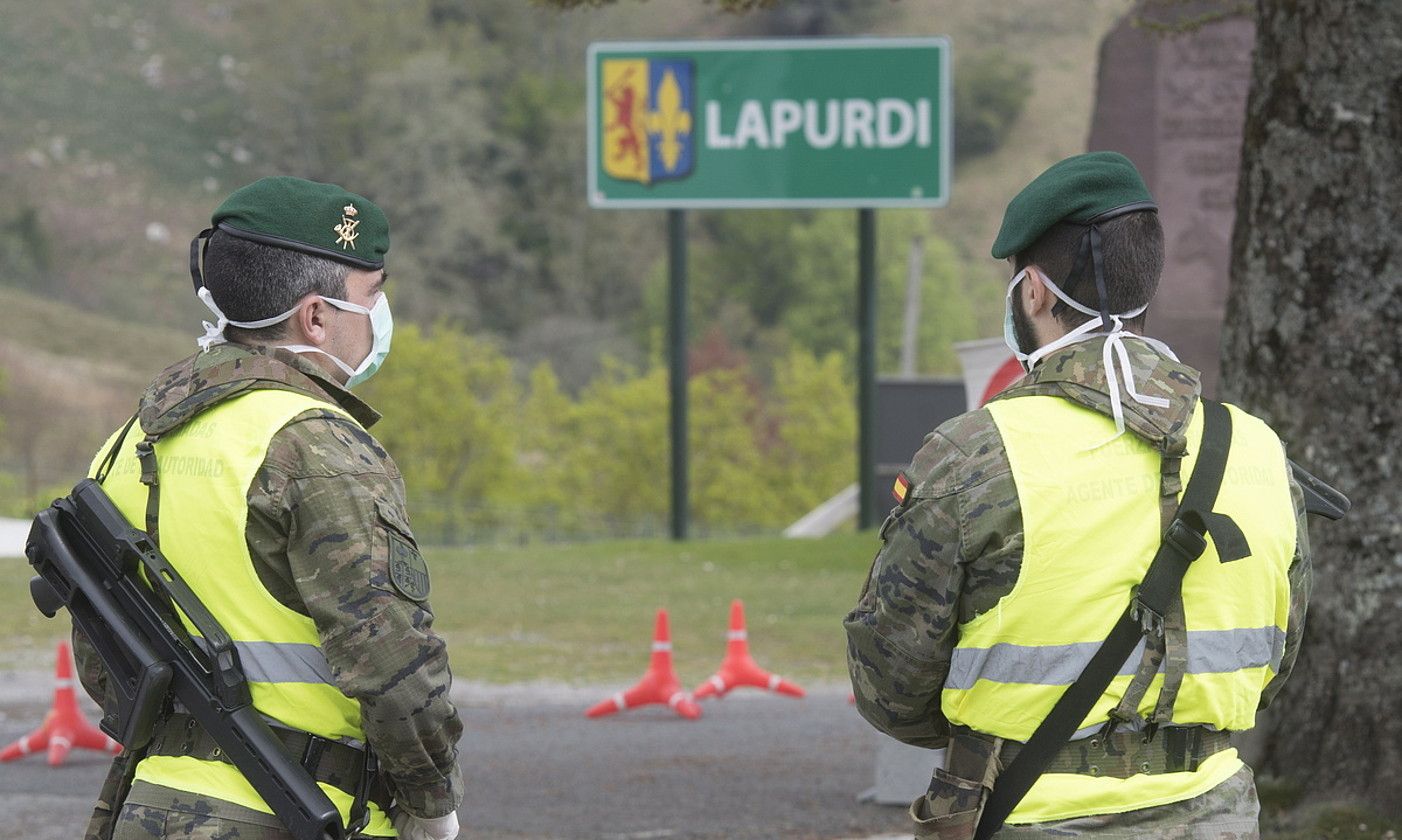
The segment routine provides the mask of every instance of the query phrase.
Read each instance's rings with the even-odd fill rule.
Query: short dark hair
[[[1140,211],[1116,217],[1099,224],[1108,310],[1113,314],[1132,310],[1149,303],[1155,295],[1163,268],[1164,256],[1163,230],[1156,211]],[[1059,223],[1048,230],[1014,258],[1017,271],[1034,264],[1066,294],[1086,307],[1099,310],[1099,303],[1091,260],[1087,259],[1078,278],[1069,278],[1083,237],[1090,228],[1079,224]],[[1079,326],[1092,318],[1058,300],[1051,312],[1067,329]],[[1142,329],[1145,319],[1142,315],[1124,322],[1130,329]]]
[[[210,237],[204,260],[204,281],[220,310],[232,321],[257,321],[286,312],[305,296],[312,293],[339,299],[346,297],[346,280],[351,267],[341,263],[291,250],[250,241],[216,230]],[[261,329],[251,330],[230,326],[226,328],[226,337],[239,343],[264,343],[286,337],[287,321]]]

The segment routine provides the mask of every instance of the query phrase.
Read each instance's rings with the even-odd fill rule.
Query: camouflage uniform
[[[281,604],[314,620],[327,663],[340,692],[359,702],[365,736],[374,748],[397,802],[416,815],[436,818],[457,809],[464,793],[456,746],[463,728],[448,695],[451,679],[445,643],[432,629],[433,614],[427,601],[412,601],[396,590],[387,573],[390,550],[416,550],[408,527],[402,478],[390,455],[365,431],[380,415],[304,357],[281,349],[223,344],[171,366],[147,389],[138,414],[144,429],[172,427],[219,401],[257,387],[298,391],[340,405],[360,426],[331,410],[305,411],[277,432],[247,493],[248,517],[245,538],[260,581]],[[227,803],[138,782],[120,804],[103,795],[87,835],[97,838],[116,807],[122,810],[116,837],[241,838],[287,838],[272,817]],[[105,695],[105,677],[93,647],[75,633],[75,652],[83,685],[99,702]]]
[[[1024,538],[1020,506],[1011,466],[990,412],[981,408],[950,420],[928,436],[906,473],[912,484],[910,501],[886,520],[880,532],[882,543],[856,607],[846,618],[849,669],[859,712],[876,728],[901,741],[926,748],[946,747],[951,729],[941,710],[941,693],[961,625],[993,609],[1017,582]],[[1257,804],[1248,770],[1197,799],[1123,814],[1004,828],[998,838],[1092,833],[1098,836],[1170,837],[1253,837]],[[1171,397],[1167,409],[1125,401],[1126,432],[1143,438],[1169,458],[1186,452],[1186,430],[1200,395],[1199,373],[1156,353],[1147,343],[1126,340],[1136,383],[1151,379]],[[1109,417],[1110,401],[1102,359],[1103,339],[1091,339],[1050,354],[1034,370],[999,397],[1057,395]],[[1297,657],[1310,585],[1310,557],[1302,493],[1291,479],[1297,526],[1297,548],[1289,573],[1291,600],[1283,661],[1260,699],[1263,709],[1280,690]],[[1182,823],[1190,817],[1201,823],[1187,830]],[[1207,825],[1224,825],[1216,834]]]
[[[118,815],[113,840],[294,840],[292,836],[275,817],[230,803],[192,795],[154,785],[138,782],[133,787]]]

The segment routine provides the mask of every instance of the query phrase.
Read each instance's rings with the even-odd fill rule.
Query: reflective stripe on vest
[[[358,702],[340,693],[319,644],[319,637],[313,620],[284,606],[263,586],[252,563],[246,541],[247,494],[274,435],[295,417],[311,410],[330,410],[354,422],[341,408],[301,393],[260,388],[214,405],[159,440],[156,445],[160,490],[160,547],[197,596],[232,637],[249,683],[254,706],[264,715],[287,726],[328,738],[364,741]],[[138,779],[271,813],[239,771],[226,763],[185,757],[160,756],[143,759],[135,772]],[[144,528],[147,488],[141,484],[134,446],[142,434],[134,428],[124,443],[103,487],[130,522]],[[394,836],[387,817],[374,805],[368,835]],[[352,800],[351,793],[321,784],[346,819]]]
[[[1161,537],[1160,457],[1145,441],[1129,433],[1116,437],[1112,420],[1059,397],[1031,396],[995,401],[987,406],[1006,447],[1022,511],[1024,539],[1020,569],[1013,590],[992,609],[959,627],[959,640],[940,701],[950,722],[1011,740],[1026,741],[1107,636],[1148,567]],[[1288,567],[1294,555],[1295,523],[1283,448],[1272,430],[1246,413],[1229,407],[1233,414],[1233,440],[1216,510],[1231,515],[1249,540],[1253,555],[1224,565],[1211,544],[1183,579],[1184,612],[1189,633],[1187,673],[1173,710],[1173,723],[1209,725],[1222,730],[1251,729],[1262,690],[1281,662],[1289,603]],[[1242,766],[1233,749],[1212,756],[1195,772],[1113,779],[1067,774],[1044,775],[1013,812],[1008,823],[1028,823],[1123,811],[1189,799],[1219,784]],[[1100,729],[1126,689],[1140,661],[1142,645],[1081,725],[1082,736]],[[1191,476],[1203,423],[1196,412],[1187,430],[1188,450],[1181,467],[1184,485]],[[1140,704],[1141,714],[1152,713],[1164,677],[1156,676]]]
[[[1033,647],[999,642],[990,648],[957,648],[944,686],[954,689],[971,689],[979,678],[995,682],[1061,686],[1070,685],[1078,677],[1100,646],[1099,641]],[[1277,627],[1189,631],[1187,674],[1225,673],[1265,666],[1277,671],[1283,655],[1285,632]],[[1132,676],[1142,658],[1145,642],[1141,640],[1134,653],[1118,671],[1121,676]]]
[[[321,683],[334,686],[334,681],[320,647],[314,644],[253,641],[235,641],[234,646],[247,679],[251,682],[272,683]],[[203,640],[196,638],[201,645]]]

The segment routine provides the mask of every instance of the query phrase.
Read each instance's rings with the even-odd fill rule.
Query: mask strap
[[[207,351],[210,347],[227,341],[224,335],[225,327],[230,326],[253,330],[275,325],[289,319],[297,312],[299,307],[295,307],[278,315],[263,319],[251,321],[233,321],[227,318],[214,300],[212,294],[207,287],[199,286],[197,296],[216,317],[216,322],[202,321],[206,333],[196,340],[202,351]]]
[[[1065,278],[1068,283],[1072,282],[1083,273],[1090,255],[1090,244],[1088,235],[1083,235],[1078,242],[1077,253],[1071,269]],[[1059,298],[1069,306],[1086,314],[1099,314],[1086,308],[1073,300],[1067,295],[1058,294]]]
[[[1123,342],[1124,337],[1132,334],[1125,332],[1118,316],[1110,316],[1116,323],[1104,346],[1102,359],[1106,373],[1107,384],[1110,391],[1112,414],[1115,424],[1117,437],[1124,433],[1123,403],[1119,393],[1119,379],[1114,362],[1118,361],[1119,374],[1123,374],[1125,390],[1130,398],[1138,404],[1166,408],[1170,405],[1166,398],[1143,395],[1138,392],[1135,384],[1127,350]]]
[[[325,296],[321,296],[322,300],[341,310],[358,313],[368,316],[372,314],[371,309],[351,302]],[[376,299],[376,304],[384,296],[382,292]]]
[[[1055,296],[1069,307],[1083,314],[1091,316],[1100,316],[1099,312],[1083,305],[1076,301],[1061,289],[1057,284],[1039,271],[1038,276],[1045,286],[1049,288]],[[1140,307],[1115,315],[1106,316],[1112,320],[1117,317],[1122,320],[1134,319],[1147,310],[1148,303]],[[1025,269],[1014,279],[1015,281],[1024,275],[1029,269]],[[1090,322],[1099,326],[1100,322]],[[1011,295],[1011,285],[1008,294]]]
[[[1026,366],[1029,370],[1048,355],[1069,345],[1095,337],[1094,331],[1099,327],[1098,322],[1092,320],[1086,322],[1059,338],[1027,355],[1026,360]]]
[[[1123,338],[1131,337],[1143,340],[1156,350],[1177,361],[1177,357],[1167,345],[1157,340],[1139,336],[1124,329],[1123,321],[1137,317],[1147,309],[1147,304],[1125,313],[1103,315],[1110,325],[1108,331],[1101,329],[1102,321],[1094,319],[1087,321],[1056,340],[1028,355],[1024,361],[1029,370],[1048,355],[1069,345],[1104,335],[1106,340],[1102,358],[1111,402],[1111,411],[1116,427],[1116,437],[1124,432],[1123,404],[1120,394],[1120,384],[1122,377],[1129,397],[1139,404],[1166,407],[1170,404],[1166,399],[1140,394],[1135,386],[1127,351],[1123,345]],[[1042,281],[1058,299],[1077,311],[1094,316],[1099,314],[1073,300],[1048,278],[1042,275]]]
[[[1117,437],[1125,431],[1123,404],[1120,394],[1120,382],[1123,377],[1125,391],[1132,400],[1139,404],[1165,408],[1170,404],[1168,399],[1141,394],[1136,387],[1124,339],[1130,337],[1142,340],[1159,352],[1178,362],[1177,356],[1163,342],[1139,336],[1124,329],[1124,320],[1136,318],[1147,310],[1147,304],[1125,313],[1111,314],[1108,310],[1108,296],[1105,282],[1101,235],[1097,225],[1091,222],[1087,233],[1081,238],[1076,258],[1068,278],[1076,278],[1085,270],[1088,257],[1095,284],[1099,307],[1098,311],[1078,303],[1045,276],[1041,278],[1059,300],[1078,312],[1098,318],[1083,324],[1056,341],[1030,354],[1027,361],[1029,369],[1048,354],[1067,345],[1102,335],[1106,337],[1102,358]]]
[[[197,294],[204,286],[201,265],[202,252],[200,246],[201,241],[204,241],[203,255],[207,255],[208,241],[213,232],[214,228],[206,228],[191,240],[190,247],[189,264],[192,280]]]
[[[1111,322],[1111,316],[1108,310],[1108,296],[1105,283],[1103,267],[1103,256],[1101,248],[1101,236],[1097,225],[1092,224],[1087,235],[1091,257],[1094,279],[1098,297],[1100,318],[1104,328],[1113,332],[1122,328],[1117,317],[1113,328]]]
[[[206,332],[195,340],[202,351],[208,351],[212,345],[225,343],[224,329],[230,322],[217,305],[207,287],[200,285],[197,289],[197,295],[204,304],[216,317],[216,322],[202,321],[202,326]]]
[[[281,348],[295,353],[317,353],[325,356],[332,360],[348,377],[352,377],[361,372],[356,369],[351,367],[338,357],[317,347],[306,345],[280,345]],[[367,356],[367,362],[373,355],[373,353]]]

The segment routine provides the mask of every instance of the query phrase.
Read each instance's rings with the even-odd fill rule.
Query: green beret
[[[235,191],[215,211],[211,221],[215,228],[233,236],[330,259],[368,270],[381,269],[390,244],[388,220],[382,210],[368,199],[337,186],[288,176],[276,176],[261,179]]]
[[[992,247],[992,256],[996,259],[1004,259],[1023,251],[1054,225],[1061,222],[1084,224],[1102,221],[1124,213],[1145,210],[1158,210],[1151,194],[1133,163],[1120,153],[1109,151],[1088,153],[1067,158],[1051,166],[1023,189],[1008,205],[998,234]]]

